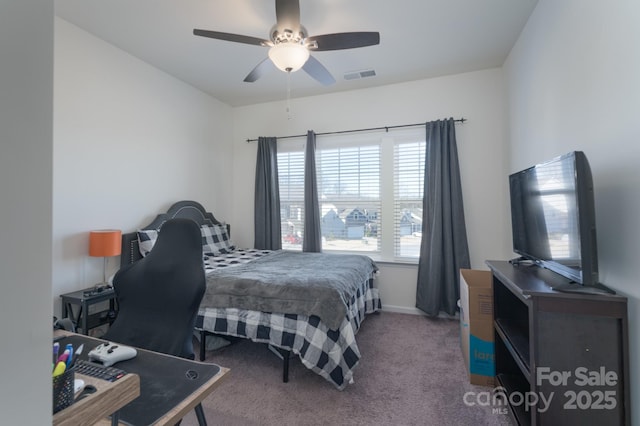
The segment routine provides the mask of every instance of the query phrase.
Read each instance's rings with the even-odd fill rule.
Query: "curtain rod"
[[[410,124],[379,127],[358,129],[338,131],[328,132],[316,133],[317,136],[326,135],[340,134],[360,132],[369,131],[375,131],[384,130],[387,132],[391,129],[411,127],[421,126],[427,124],[424,122],[422,123],[418,123]],[[304,137],[307,135],[305,133],[300,135],[290,135],[286,136],[276,137],[276,139],[284,139]],[[464,118],[456,119],[453,121],[463,123],[468,120]],[[259,139],[247,139],[246,143],[255,142]]]

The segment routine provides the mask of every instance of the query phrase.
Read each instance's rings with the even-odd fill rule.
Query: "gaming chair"
[[[122,268],[114,275],[113,284],[118,302],[118,315],[102,339],[189,359],[195,359],[192,339],[198,309],[205,291],[205,277],[203,263],[201,231],[198,225],[190,219],[170,219],[162,225],[156,242],[150,253],[140,260]],[[200,403],[196,408],[196,414],[200,425],[207,425]]]

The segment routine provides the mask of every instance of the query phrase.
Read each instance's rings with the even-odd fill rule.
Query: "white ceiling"
[[[302,70],[291,74],[291,97],[298,97],[398,83],[501,66],[515,42],[538,0],[300,0],[301,21],[310,35],[357,31],[379,31],[381,40],[379,45],[347,50],[312,53],[334,76],[336,83],[328,87],[320,85]],[[244,83],[243,79],[267,54],[268,48],[193,36],[193,28],[206,29],[268,39],[268,34],[276,19],[274,0],[55,0],[56,15],[158,68],[232,106],[240,106],[285,99],[287,94],[287,75],[277,69],[253,83]],[[343,78],[344,73],[374,68],[376,77],[348,81]]]

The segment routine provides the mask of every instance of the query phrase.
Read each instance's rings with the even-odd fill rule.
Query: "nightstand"
[[[85,292],[95,288],[90,288],[68,293],[61,295],[62,303],[63,318],[70,318],[74,323],[78,333],[88,335],[90,329],[106,324],[111,324],[115,318],[117,311],[117,301],[115,291],[111,288],[85,296]],[[95,312],[90,312],[90,306],[97,304],[108,300],[109,304],[108,309]]]

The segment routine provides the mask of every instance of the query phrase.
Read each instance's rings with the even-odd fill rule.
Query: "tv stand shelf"
[[[496,377],[498,385],[505,389],[512,415],[519,425],[601,424],[612,425],[629,425],[630,419],[627,302],[625,297],[609,294],[588,294],[556,291],[551,288],[569,284],[567,279],[551,271],[529,264],[512,264],[507,261],[486,261],[493,274],[495,348]],[[532,399],[538,398],[538,404],[527,407],[517,402],[528,395]],[[549,403],[543,403],[541,397]]]
[[[505,321],[504,319],[499,319],[495,321],[495,331],[499,334],[510,353],[514,356],[514,359],[518,364],[524,375],[528,376],[530,371],[530,355],[529,340],[527,336],[525,328],[528,324],[518,324],[514,322]]]
[[[529,382],[518,375],[498,374],[496,377],[498,385],[504,388],[508,394],[518,392],[522,393],[526,392],[529,386]],[[515,405],[517,406],[510,407],[513,415],[518,424],[530,424],[530,421],[528,412],[523,405]]]

